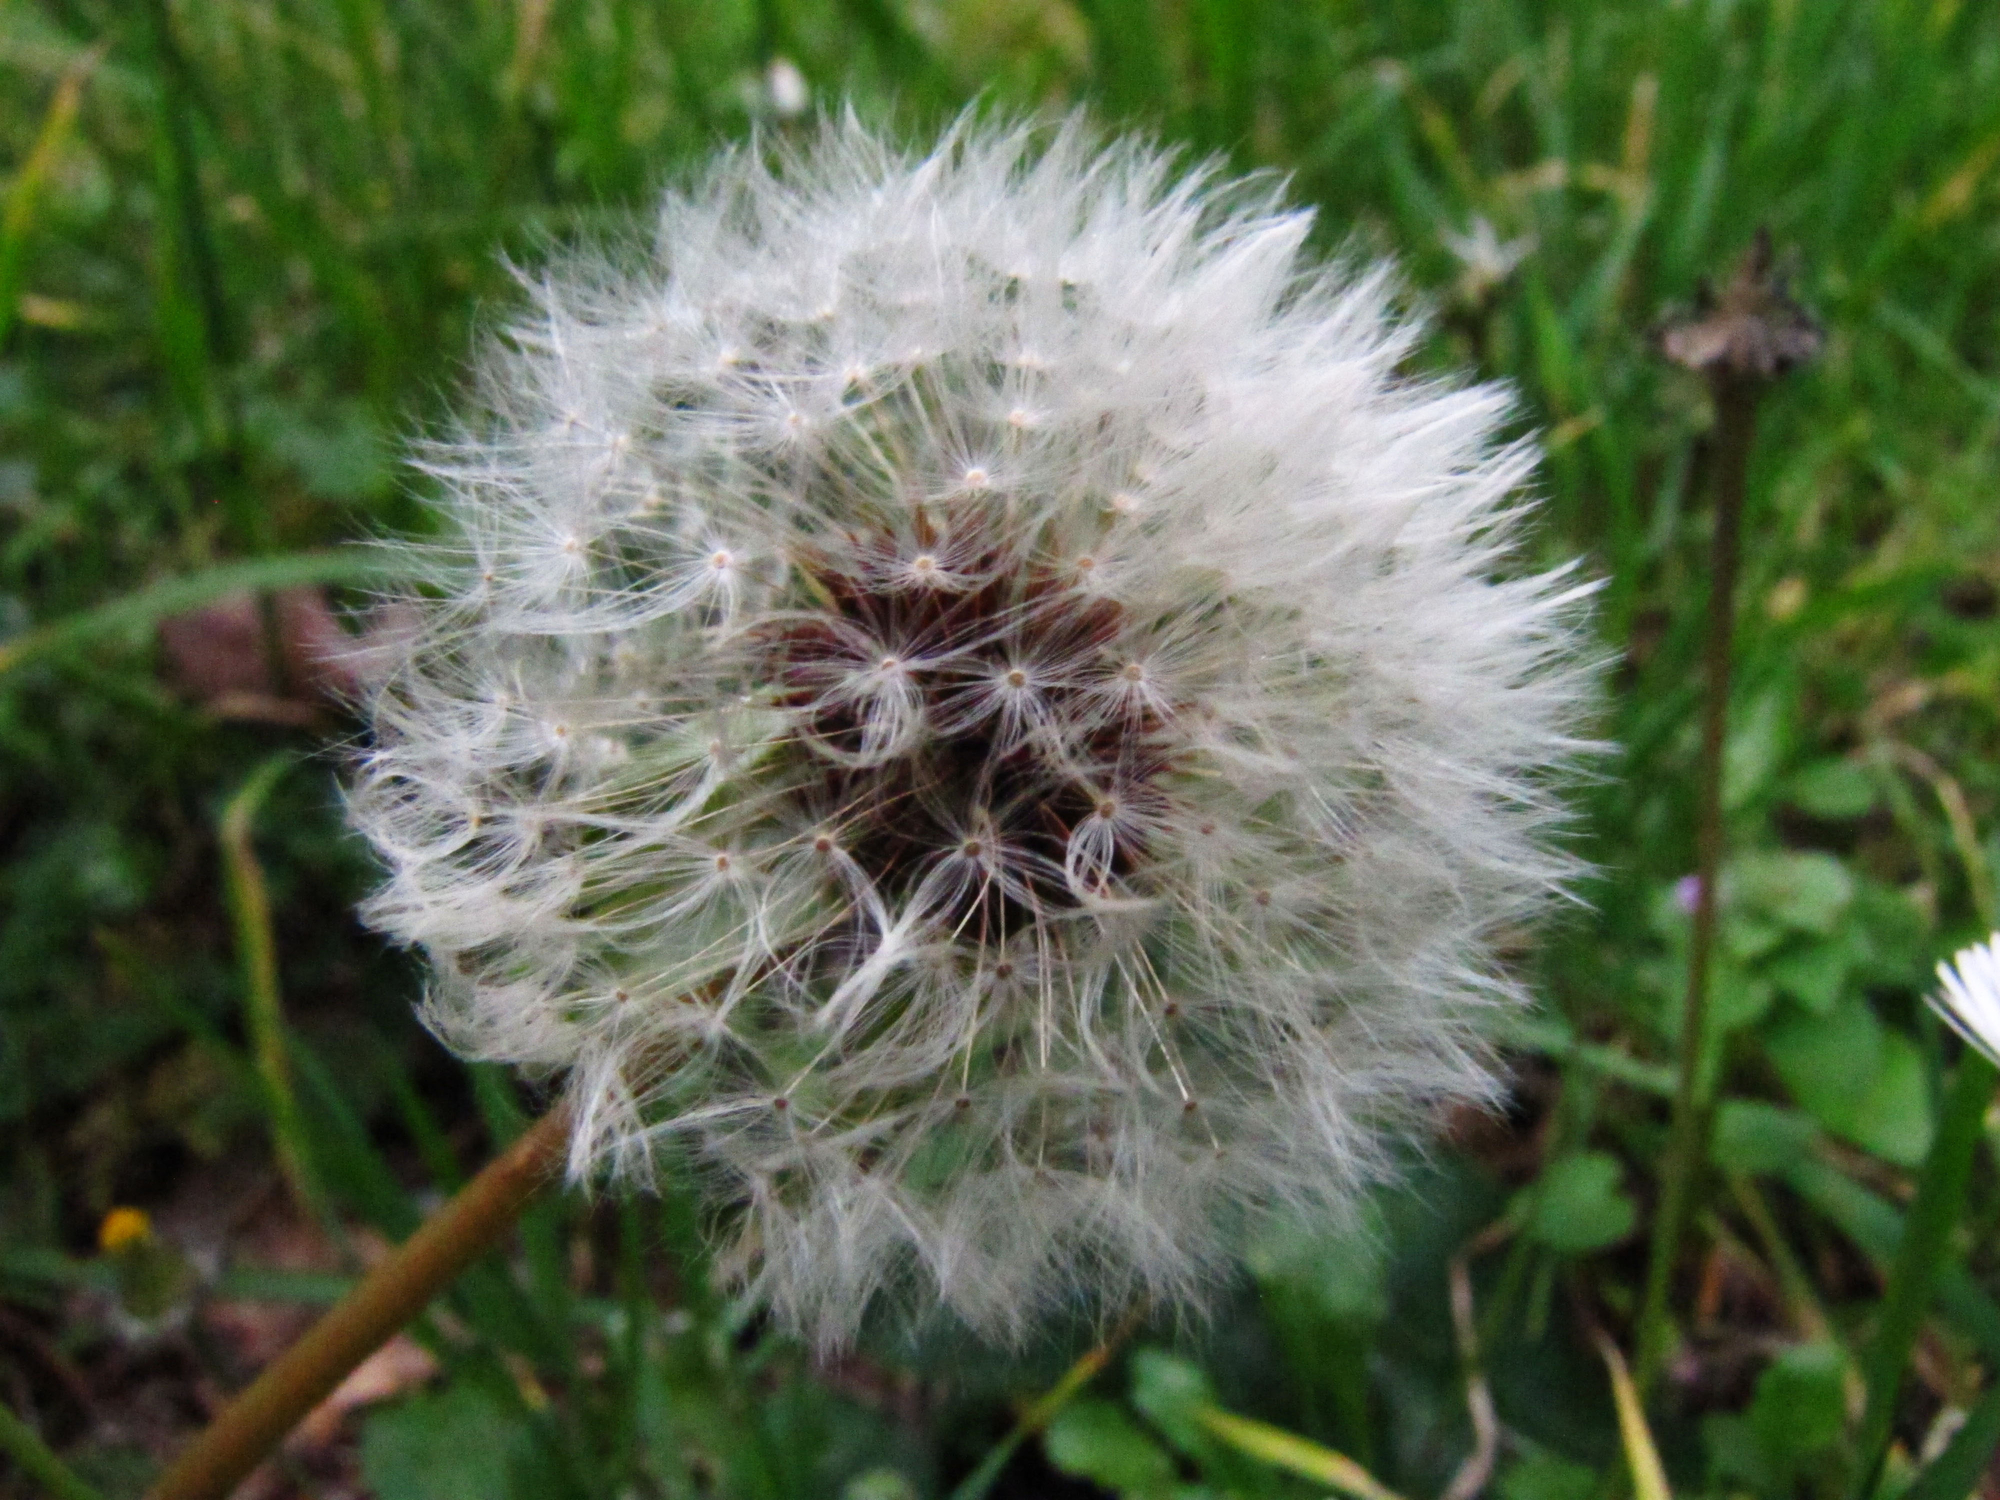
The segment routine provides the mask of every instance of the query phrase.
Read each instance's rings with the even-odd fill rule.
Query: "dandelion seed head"
[[[1556,789],[1590,695],[1576,578],[1510,569],[1532,454],[1496,440],[1501,394],[1398,375],[1417,331],[1393,313],[1387,272],[1315,268],[1300,258],[1307,222],[1269,183],[1231,183],[1137,143],[1098,144],[1079,123],[1041,130],[959,124],[930,155],[905,155],[852,122],[833,124],[774,166],[741,153],[665,204],[656,242],[561,264],[530,283],[533,306],[489,352],[461,428],[422,460],[444,495],[422,619],[379,688],[350,806],[388,871],[367,915],[435,962],[427,1018],[461,1052],[561,1076],[574,1106],[573,1171],[639,1181],[690,1166],[753,1288],[788,1326],[837,1346],[876,1300],[937,1305],[1000,1340],[1077,1296],[1196,1303],[1226,1269],[1246,1218],[1282,1205],[1345,1210],[1444,1103],[1493,1095],[1478,1018],[1517,992],[1490,952],[1568,878]],[[616,464],[595,462],[571,433],[619,433]]]

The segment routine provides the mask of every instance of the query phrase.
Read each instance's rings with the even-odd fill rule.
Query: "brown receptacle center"
[[[898,567],[894,539],[882,536],[804,561],[821,618],[787,620],[759,633],[760,671],[778,704],[802,711],[788,769],[800,812],[817,823],[816,848],[840,847],[891,901],[910,894],[940,859],[956,856],[991,868],[992,878],[969,880],[945,918],[976,936],[1002,938],[1038,915],[1080,905],[1064,865],[1071,833],[1086,818],[1112,819],[1163,803],[1159,782],[1169,763],[1160,717],[1107,689],[1145,674],[1116,653],[1128,614],[1119,602],[1084,590],[1054,567],[992,547],[956,549],[948,569],[929,551]],[[866,710],[830,687],[867,669],[903,676],[921,727],[903,746],[857,765],[867,741]],[[1128,816],[1113,829],[1110,877],[1128,876],[1144,852],[1137,819]],[[1008,694],[1020,710],[1010,721],[999,702]]]

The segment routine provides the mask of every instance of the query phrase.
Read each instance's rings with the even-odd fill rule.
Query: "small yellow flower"
[[[153,1228],[150,1216],[142,1209],[121,1205],[110,1210],[101,1221],[97,1236],[99,1249],[106,1254],[114,1254],[134,1244],[142,1244],[153,1239]]]
[[[193,1266],[171,1240],[158,1236],[148,1213],[135,1207],[118,1206],[109,1211],[98,1226],[98,1246],[113,1268],[118,1298],[123,1311],[145,1324],[156,1325],[165,1320],[185,1316],[196,1280]]]

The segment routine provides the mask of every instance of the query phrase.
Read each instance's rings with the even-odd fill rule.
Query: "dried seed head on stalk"
[[[1586,681],[1575,651],[1583,588],[1568,574],[1504,577],[1533,454],[1493,439],[1505,396],[1396,377],[1418,331],[1390,315],[1386,271],[1351,277],[1300,263],[1309,216],[1283,208],[1271,183],[1228,183],[1138,144],[1097,145],[1077,123],[1046,131],[961,124],[919,159],[846,122],[771,167],[738,153],[665,205],[652,247],[559,265],[534,283],[535,307],[488,352],[476,415],[427,459],[446,496],[425,627],[380,691],[352,812],[389,867],[370,919],[435,959],[430,1022],[462,1052],[564,1074],[576,1109],[572,1168],[646,1179],[669,1144],[698,1170],[760,1293],[788,1325],[838,1344],[876,1292],[945,1305],[997,1338],[1072,1296],[1191,1298],[1223,1263],[1244,1212],[1297,1202],[1338,1210],[1440,1102],[1490,1095],[1475,1020],[1515,996],[1488,943],[1541,907],[1570,867],[1546,840]]]
[[[1768,228],[1758,229],[1730,282],[1718,296],[1705,281],[1700,287],[1694,317],[1669,324],[1659,334],[1660,350],[1673,362],[1717,380],[1767,382],[1818,357],[1825,336],[1813,316],[1790,295],[1791,269],[1778,263]]]

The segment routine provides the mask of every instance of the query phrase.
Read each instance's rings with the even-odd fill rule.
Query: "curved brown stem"
[[[419,1313],[464,1270],[505,1236],[538,1193],[558,1172],[567,1152],[569,1110],[559,1104],[497,1157],[226,1407],[179,1457],[149,1494],[149,1500],[223,1500],[352,1369]]]

